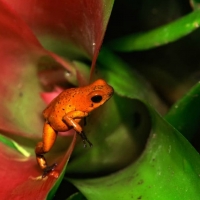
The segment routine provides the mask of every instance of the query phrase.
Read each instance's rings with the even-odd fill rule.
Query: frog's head
[[[114,91],[112,87],[105,82],[104,80],[100,79],[98,79],[89,86],[89,88],[87,96],[87,103],[88,101],[90,105],[89,106],[91,110],[92,110],[100,106],[106,102],[106,101],[110,99],[113,94]]]

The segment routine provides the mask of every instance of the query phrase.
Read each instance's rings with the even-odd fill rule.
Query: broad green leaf
[[[113,96],[107,103],[91,113],[89,117],[87,117],[86,122],[86,126],[84,127],[84,131],[87,135],[89,139],[93,144],[93,147],[83,148],[82,141],[78,138],[80,141],[74,150],[73,154],[66,171],[67,175],[72,176],[77,175],[85,177],[88,176],[93,176],[105,174],[118,170],[126,166],[135,159],[137,159],[145,145],[149,132],[149,127],[148,118],[145,117],[141,119],[140,116],[145,112],[141,107],[140,104],[134,103],[131,99],[114,94]],[[134,134],[130,133],[134,132]]]
[[[103,119],[97,114],[99,121],[99,126],[94,126],[98,129],[94,131],[90,125],[91,138],[97,142],[94,144],[95,150],[88,150],[94,153],[82,153],[79,161],[75,165],[76,154],[69,166],[70,171],[75,167],[74,174],[84,177],[81,179],[69,179],[83,194],[88,200],[113,199],[155,199],[173,199],[171,200],[181,199],[185,200],[198,197],[200,182],[199,176],[200,172],[200,158],[198,154],[188,141],[173,127],[166,121],[149,105],[154,103],[154,94],[140,77],[128,68],[128,66],[108,51],[106,50],[100,54],[101,72],[105,78],[114,87],[116,95],[104,106],[108,106]],[[126,133],[119,128],[123,126],[129,131]],[[105,152],[106,156],[102,156],[99,152]],[[124,161],[129,156],[129,162]],[[95,178],[98,174],[102,178]],[[115,163],[115,168],[110,164]],[[88,179],[91,175],[94,179]],[[111,125],[106,123],[111,121]],[[114,162],[115,159],[120,161]],[[94,160],[97,165],[94,165]],[[106,176],[109,172],[111,174]]]
[[[117,199],[129,200],[132,199],[140,199],[147,200],[151,199],[158,200],[164,200],[168,199],[173,200],[179,200],[198,199],[199,195],[200,180],[199,176],[200,172],[200,159],[199,155],[187,140],[175,129],[164,120],[150,107],[140,102],[147,111],[149,119],[151,123],[151,131],[146,146],[141,155],[137,160],[118,172],[100,178],[88,179],[69,179],[83,194],[88,200]],[[141,116],[142,118],[146,116]]]
[[[165,119],[174,127],[188,139],[191,139],[194,135],[199,130],[200,124],[200,108],[199,104],[200,100],[200,83],[198,82],[189,92],[177,102],[176,102],[165,116]]]
[[[85,176],[94,176],[96,173],[103,174],[109,173],[117,170],[132,162],[133,157],[136,159],[144,147],[149,129],[148,122],[144,119],[140,122],[142,125],[138,127],[138,121],[140,121],[139,115],[142,110],[139,110],[140,106],[136,104],[133,104],[133,100],[126,97],[137,97],[154,105],[159,109],[162,110],[162,106],[158,99],[147,83],[135,72],[131,70],[128,66],[106,49],[100,52],[99,61],[99,70],[96,76],[102,77],[111,85],[114,87],[114,95],[106,104],[91,113],[87,119],[87,123],[84,130],[93,144],[93,148],[83,149],[82,143],[80,143],[75,150],[66,171],[68,175],[77,174],[81,174]],[[136,133],[133,135],[129,134],[132,130]],[[129,151],[135,152],[130,155]],[[126,144],[126,148],[124,148],[124,144]],[[130,73],[127,73],[128,69]],[[121,81],[122,79],[127,81]]]
[[[112,41],[107,45],[110,47],[115,50],[120,51],[138,51],[145,50],[158,47],[169,43],[177,40],[187,35],[192,32],[198,28],[199,28],[200,20],[200,10],[195,10],[197,11],[191,12],[192,13],[186,15],[175,21],[152,30],[142,33],[135,33],[131,35],[128,35],[118,39]]]

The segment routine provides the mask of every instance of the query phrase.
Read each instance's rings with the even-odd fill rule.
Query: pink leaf
[[[41,93],[41,96],[43,100],[46,104],[48,104],[56,97],[64,90],[60,89],[62,88],[56,87],[55,86],[54,91],[50,92],[45,92]]]

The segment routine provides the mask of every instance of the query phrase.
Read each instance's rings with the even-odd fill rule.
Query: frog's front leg
[[[40,167],[43,171],[43,175],[42,176],[43,178],[49,173],[54,170],[57,164],[54,164],[50,166],[47,165],[47,162],[44,156],[44,154],[48,152],[52,147],[53,146],[56,139],[57,133],[47,122],[45,122],[43,130],[43,141],[38,143],[35,149],[36,159]]]
[[[76,132],[80,134],[81,137],[84,144],[84,147],[86,147],[86,145],[85,141],[87,141],[91,148],[92,144],[88,139],[84,132],[83,133],[82,127],[73,119],[79,119],[84,118],[89,115],[88,114],[87,112],[79,111],[72,111],[68,113],[63,117],[63,121],[69,126],[73,127]]]

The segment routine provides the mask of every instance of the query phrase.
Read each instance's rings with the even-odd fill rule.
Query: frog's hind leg
[[[54,170],[57,164],[54,164],[50,166],[47,165],[47,162],[44,156],[44,154],[48,152],[52,147],[53,146],[57,136],[57,132],[50,126],[51,125],[45,122],[43,130],[43,141],[42,141],[37,144],[35,149],[36,159],[41,169],[43,169],[43,173],[42,177],[44,177],[49,173]]]

